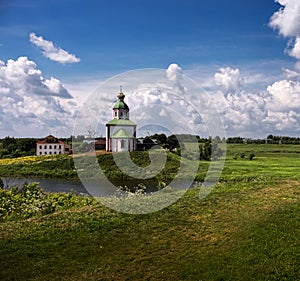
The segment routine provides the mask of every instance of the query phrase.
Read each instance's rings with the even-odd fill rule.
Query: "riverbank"
[[[5,177],[23,177],[46,178],[55,178],[73,180],[79,180],[72,156],[62,155],[51,156],[36,156],[22,157],[10,159],[0,159],[0,176]],[[125,179],[130,180],[131,178],[122,172],[116,164],[111,153],[97,153],[97,157],[89,154],[80,155],[76,155],[76,162],[89,162],[89,159],[95,157],[98,162],[99,166],[109,180],[118,180]],[[167,153],[167,162],[165,168],[161,171],[161,175],[163,175],[167,178],[171,178],[170,175],[176,172],[180,164],[180,159],[178,156],[171,153]],[[130,153],[132,159],[135,164],[141,167],[144,167],[150,164],[149,156],[147,152],[136,151]],[[87,174],[89,171],[88,166],[86,170]]]
[[[300,145],[257,144],[227,144],[227,155],[222,175],[219,180],[223,182],[240,181],[251,181],[257,178],[275,179],[288,178],[300,180],[300,175],[297,170],[300,165]],[[56,156],[37,156],[23,157],[11,159],[0,159],[0,177],[48,179],[61,179],[73,181],[80,181],[77,172],[72,156],[58,155]],[[111,153],[97,153],[97,161],[108,180],[113,181],[132,181],[136,180],[122,172],[116,164]],[[171,181],[176,175],[181,163],[181,158],[176,154],[167,152],[167,161],[165,167],[151,180],[167,183]],[[150,164],[148,152],[136,151],[131,153],[131,159],[137,166],[144,167]],[[198,170],[195,176],[195,181],[200,182],[204,180],[211,161],[201,161],[193,164],[198,165]],[[82,158],[83,163],[89,155],[80,155],[76,157],[79,162]],[[87,166],[86,173],[91,179],[94,176]],[[249,159],[250,155],[254,155],[252,160]]]

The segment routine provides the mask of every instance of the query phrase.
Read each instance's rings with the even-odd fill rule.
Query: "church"
[[[113,119],[106,124],[106,151],[113,152],[119,152],[132,151],[136,150],[136,124],[129,119],[129,109],[128,105],[124,101],[125,96],[122,90],[121,86],[120,92],[117,96],[118,100],[113,108]]]

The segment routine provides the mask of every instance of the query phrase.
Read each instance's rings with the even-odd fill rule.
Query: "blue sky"
[[[116,73],[137,68],[152,67],[162,68],[166,67],[172,62],[176,62],[184,68],[199,64],[213,64],[220,65],[227,64],[236,65],[245,64],[254,60],[290,60],[283,52],[286,42],[267,26],[269,19],[279,6],[274,0],[239,1],[222,1],[218,0],[206,1],[193,0],[183,1],[147,1],[141,0],[113,1],[17,1],[1,1],[1,59],[5,60],[24,55],[38,63],[43,72],[52,75],[53,72],[68,78],[74,75],[88,75],[100,72]],[[80,57],[82,63],[66,67],[62,67],[40,56],[40,54],[28,40],[28,36],[31,31],[49,40]]]
[[[143,68],[156,68],[167,69],[170,64],[175,63],[180,66],[180,70],[200,83],[214,97],[222,96],[221,105],[222,109],[220,114],[224,116],[228,135],[262,136],[267,133],[282,134],[297,134],[296,128],[299,120],[298,110],[290,108],[279,114],[270,111],[271,105],[279,103],[278,86],[288,90],[289,99],[297,95],[299,79],[299,70],[295,65],[300,58],[296,43],[291,42],[299,37],[298,30],[286,31],[285,27],[291,23],[280,19],[270,26],[271,18],[280,8],[285,10],[284,16],[299,23],[300,10],[296,0],[287,0],[288,4],[282,5],[284,1],[264,0],[243,1],[239,0],[212,0],[208,1],[194,0],[153,0],[149,1],[141,0],[116,1],[112,0],[88,1],[42,1],[0,0],[0,59],[6,67],[9,59],[17,62],[19,57],[27,57],[27,61],[16,63],[20,69],[30,61],[35,63],[29,67],[39,71],[43,78],[41,86],[47,85],[49,91],[39,95],[39,90],[31,96],[23,96],[21,87],[13,88],[9,82],[1,81],[10,92],[4,91],[6,103],[10,94],[15,103],[20,99],[21,113],[16,108],[10,112],[7,108],[0,110],[3,125],[0,131],[0,137],[7,135],[45,135],[49,132],[53,132],[55,126],[63,126],[71,121],[57,121],[54,116],[72,119],[81,102],[95,86],[105,79],[125,71]],[[252,104],[252,108],[246,108],[246,115],[256,107],[264,111],[262,115],[266,123],[262,129],[262,122],[250,125],[245,120],[245,127],[229,125],[239,120],[227,120],[233,111],[241,111],[234,107],[241,100],[250,103],[266,97],[270,103],[262,109],[262,105]],[[55,60],[44,54],[40,44],[49,42],[72,56],[70,62],[62,62],[61,57]],[[41,123],[40,130],[35,129],[34,120],[40,116],[36,112],[48,103],[53,105],[52,111],[46,114],[53,116],[48,125],[46,119]],[[293,126],[276,125],[283,117],[292,118]],[[226,76],[238,83],[231,87],[224,85]],[[7,125],[6,116],[15,117],[14,124]],[[286,49],[289,41],[295,52],[289,55]],[[291,8],[296,11],[297,17],[293,19],[289,15]],[[63,130],[65,135],[72,133],[71,126]],[[20,129],[24,122],[29,125],[28,130]],[[222,77],[216,82],[215,73],[222,73]],[[34,103],[40,101],[41,95],[45,103],[40,105]],[[56,114],[56,110],[60,110],[64,117]],[[227,112],[223,112],[224,106],[231,109]],[[297,83],[285,85],[282,81]],[[38,87],[35,80],[33,89]],[[247,96],[251,96],[251,100],[245,100]]]

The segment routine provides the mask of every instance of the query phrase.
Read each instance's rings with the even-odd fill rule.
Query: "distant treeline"
[[[230,137],[225,140],[225,138],[216,137],[202,138],[197,135],[182,134],[166,136],[165,134],[156,134],[137,139],[137,144],[138,150],[148,150],[154,145],[158,145],[170,150],[178,149],[180,147],[179,142],[195,142],[196,139],[200,145],[201,143],[204,150],[211,150],[210,146],[213,142],[222,143],[233,143],[240,144],[244,143],[253,144],[300,144],[300,137],[278,136],[268,135],[266,139],[256,139],[237,137]],[[0,139],[0,158],[13,158],[17,157],[35,155],[36,153],[36,142],[43,138],[16,138],[7,136],[7,137]],[[86,138],[82,135],[76,137],[72,136],[68,138],[61,138],[59,139],[67,143],[72,143],[72,139],[79,142],[83,141]],[[205,153],[202,155],[209,154],[210,153]]]
[[[153,140],[156,140],[158,144],[167,146],[171,147],[178,147],[178,139],[184,142],[194,142],[196,137],[199,143],[209,143],[213,140],[219,143],[225,143],[254,144],[267,144],[265,143],[272,144],[300,144],[300,137],[279,136],[269,135],[264,139],[256,139],[239,137],[235,137],[223,138],[222,139],[218,136],[211,138],[212,137],[206,138],[202,138],[196,134],[195,136],[187,134],[171,135],[167,137],[166,135],[162,134],[154,134],[154,135],[146,137],[143,142],[153,144]]]
[[[244,143],[249,144],[267,144],[265,143],[272,144],[300,144],[300,137],[279,136],[270,135],[268,135],[266,139],[254,139],[250,138],[234,137],[227,138],[226,141],[228,143],[240,143],[240,144]]]

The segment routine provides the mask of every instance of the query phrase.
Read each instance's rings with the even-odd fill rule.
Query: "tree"
[[[165,134],[158,134],[156,139],[159,144],[162,145],[166,144],[167,138]]]
[[[8,136],[6,137],[4,139],[3,138],[1,142],[2,142],[4,148],[8,148],[6,147],[9,146],[11,144],[16,144],[16,139],[12,137],[12,138]]]
[[[177,135],[172,134],[174,135],[170,135],[167,139],[166,142],[170,149],[174,149],[179,147],[179,142],[176,136]]]
[[[143,140],[143,145],[144,149],[150,149],[154,144],[155,146],[155,144],[151,138],[152,137],[146,136]]]
[[[199,144],[200,156],[200,160],[204,160],[209,161],[211,158],[212,151],[212,147],[210,142],[206,142],[203,144],[204,143]]]

